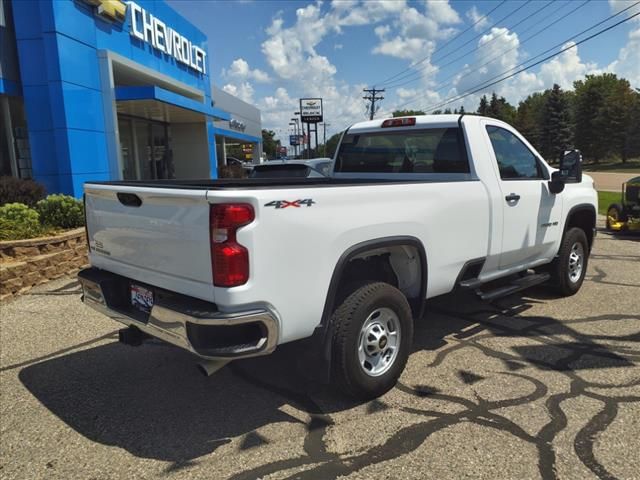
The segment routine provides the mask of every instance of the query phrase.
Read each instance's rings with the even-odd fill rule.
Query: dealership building
[[[258,161],[262,152],[260,110],[212,86],[210,53],[206,36],[161,0],[0,0],[0,174],[34,179],[45,185],[48,193],[61,192],[81,197],[83,182],[88,181],[217,177],[218,167],[226,162],[226,145],[241,145],[246,160]]]

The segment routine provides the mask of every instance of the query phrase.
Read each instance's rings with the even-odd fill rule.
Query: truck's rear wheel
[[[332,318],[334,330],[332,350],[332,377],[337,386],[350,395],[362,399],[374,398],[393,388],[406,364],[413,341],[413,322],[410,306],[405,296],[398,289],[387,283],[377,282],[362,286],[349,295],[334,312]]]
[[[557,256],[551,266],[551,270],[553,281],[557,291],[563,296],[570,296],[575,294],[580,288],[584,280],[588,263],[589,247],[585,232],[579,228],[571,228],[565,234]]]

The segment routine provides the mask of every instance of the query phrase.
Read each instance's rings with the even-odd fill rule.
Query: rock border
[[[57,235],[23,240],[0,241],[0,301],[6,300],[28,291],[33,287],[68,274],[72,274],[88,264],[85,229],[83,227],[61,233]]]

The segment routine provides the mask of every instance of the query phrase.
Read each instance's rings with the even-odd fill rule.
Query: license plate
[[[154,303],[153,291],[138,285],[132,284],[131,287],[131,302],[132,306],[146,313],[150,313]]]

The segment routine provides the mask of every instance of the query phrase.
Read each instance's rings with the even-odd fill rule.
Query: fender
[[[593,215],[594,223],[593,230],[589,236],[589,232],[585,232],[587,235],[589,242],[589,248],[591,249],[593,245],[597,232],[596,227],[597,219],[595,206],[591,204],[579,204],[572,207],[569,211],[565,217],[563,231],[563,238],[567,230],[570,220],[575,213],[582,211],[586,211]]]
[[[334,269],[327,294],[320,324],[309,339],[311,348],[305,350],[320,362],[314,362],[317,366],[321,361],[322,369],[319,373],[322,381],[330,381],[331,340],[333,333],[330,319],[334,309],[340,281],[347,265],[351,259],[369,250],[385,247],[396,246],[407,246],[414,247],[419,255],[421,267],[421,276],[420,295],[416,318],[422,318],[425,308],[427,287],[428,267],[426,251],[423,244],[418,238],[411,236],[393,236],[369,240],[356,244],[345,251],[338,260]]]

